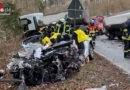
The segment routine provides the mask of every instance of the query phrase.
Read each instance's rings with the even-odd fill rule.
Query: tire
[[[116,35],[110,34],[109,35],[109,40],[114,40],[115,36]]]
[[[99,30],[99,35],[102,35],[102,30]]]
[[[94,59],[94,47],[93,49],[92,45],[90,45],[89,50],[89,59],[92,60]]]
[[[122,40],[122,36],[118,36],[118,39],[121,40]]]

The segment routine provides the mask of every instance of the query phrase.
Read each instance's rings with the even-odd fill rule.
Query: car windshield
[[[98,24],[98,23],[97,19],[94,19],[94,23],[97,24]]]
[[[27,25],[28,23],[28,21],[26,20],[22,20],[20,21],[21,25]]]

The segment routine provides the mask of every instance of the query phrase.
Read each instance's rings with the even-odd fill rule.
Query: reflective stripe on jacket
[[[67,25],[69,24],[65,21],[61,23],[56,25],[57,26],[56,31],[57,29],[56,33],[61,33],[61,35],[64,35],[70,32],[71,28],[71,25]]]
[[[95,33],[96,29],[96,25],[93,26],[89,24],[89,33]]]
[[[56,31],[55,26],[51,26],[51,34],[54,34]]]
[[[62,35],[65,35],[66,33],[66,21],[64,21],[63,24],[64,28],[63,29]]]
[[[122,39],[125,40],[130,40],[130,35],[128,33],[128,29],[124,29],[123,32],[123,34]]]
[[[39,33],[42,34],[43,34],[43,31],[45,27],[44,26],[40,28]]]
[[[57,29],[56,33],[60,33],[61,25],[62,24],[56,24],[56,29]]]

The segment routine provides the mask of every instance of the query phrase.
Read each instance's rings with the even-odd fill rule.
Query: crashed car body
[[[30,50],[32,52],[30,52],[27,54],[26,54],[23,52],[18,52],[17,54],[13,55],[12,56],[12,62],[8,64],[8,68],[10,69],[10,73],[13,74],[14,78],[16,79],[20,79],[24,81],[25,81],[26,85],[38,85],[42,83],[54,82],[62,80],[65,80],[69,75],[72,70],[79,70],[81,66],[81,62],[82,63],[79,57],[79,55],[76,49],[73,45],[73,41],[63,41],[59,43],[58,43],[53,46],[50,47],[45,50],[42,50],[42,54],[40,59],[34,57],[34,52],[37,46],[40,47],[40,44],[34,45],[35,46],[30,48],[33,49],[34,50]],[[90,41],[89,52],[90,52],[89,55],[92,59],[93,57],[93,50],[91,42]],[[25,46],[25,44],[23,45],[26,50],[24,51],[30,51],[26,49],[30,47],[28,47],[26,46],[30,43],[26,44]],[[32,47],[32,44],[31,45]],[[30,53],[32,54],[29,54]]]

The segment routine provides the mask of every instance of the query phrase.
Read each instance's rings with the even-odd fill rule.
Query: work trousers
[[[96,36],[95,33],[91,33],[90,32],[89,37],[93,38],[92,39],[93,46],[95,46],[96,41],[94,40],[96,40]]]
[[[130,40],[124,40],[124,55],[129,55],[130,53]]]

